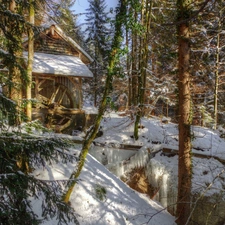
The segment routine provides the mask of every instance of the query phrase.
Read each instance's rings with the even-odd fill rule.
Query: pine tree
[[[109,31],[110,33],[109,24],[109,18],[106,11],[106,5],[105,0],[89,0],[89,8],[87,9],[86,18],[85,22],[86,26],[85,32],[87,36],[86,41],[90,53],[94,59],[94,65],[92,66],[92,70],[94,74],[94,105],[97,106],[97,100],[98,96],[102,93],[101,89],[102,85],[102,78],[105,73],[108,60],[109,44],[109,38],[110,40]]]
[[[16,104],[0,93],[0,110],[1,114],[0,127],[1,128],[0,143],[1,148],[0,155],[0,194],[1,198],[0,211],[0,223],[6,225],[29,224],[41,224],[41,222],[46,221],[54,217],[58,217],[59,224],[67,224],[68,221],[72,221],[76,224],[79,224],[75,216],[74,211],[70,206],[61,201],[63,193],[63,185],[63,181],[44,181],[36,178],[30,173],[37,168],[42,167],[49,163],[61,161],[65,163],[69,161],[75,161],[76,159],[69,153],[68,148],[72,145],[69,142],[55,137],[38,136],[31,133],[30,130],[37,128],[43,131],[45,130],[39,123],[31,123],[26,125],[27,134],[26,132],[21,133],[19,128],[14,128],[10,133],[7,121],[8,119],[7,112],[15,113],[14,115],[16,118]],[[37,213],[32,205],[32,199],[40,202],[42,206],[40,210],[42,213],[41,218],[37,216]]]
[[[224,58],[224,54],[221,47],[223,46],[225,36],[223,33],[224,25],[223,20],[224,16],[223,1],[217,1],[214,3],[208,4],[204,9],[199,12],[199,16],[196,18],[195,23],[191,28],[192,38],[192,55],[191,64],[192,66],[190,72],[192,75],[192,87],[191,87],[193,103],[193,124],[216,128],[217,120],[224,108],[223,95],[221,91],[223,91],[223,80],[224,82],[223,73],[224,69],[223,64]]]
[[[138,51],[140,50],[139,45],[139,38],[142,28],[139,21],[139,17],[141,9],[141,3],[138,1],[132,1],[134,2],[130,2],[128,14],[127,25],[126,23],[127,28],[130,32],[131,52],[130,51],[131,56],[130,58],[131,70],[129,75],[130,77],[129,84],[130,88],[129,95],[129,106],[133,106],[136,107],[138,103],[138,77],[139,73],[138,68],[138,57],[140,52]]]
[[[74,0],[65,0],[67,1],[61,0],[57,0],[53,5],[53,19],[56,21],[57,25],[61,27],[65,33],[82,46],[83,46],[84,39],[83,34],[80,27],[78,26],[77,21],[78,15],[76,15],[75,10],[72,9],[75,2]]]
[[[225,10],[225,6],[223,1],[217,1],[214,7],[215,20],[214,25],[214,29],[210,32],[212,36],[211,37],[215,47],[212,51],[214,54],[214,69],[215,67],[214,74],[214,91],[213,114],[214,124],[212,128],[217,129],[219,121],[218,118],[219,113],[223,112],[225,107],[224,106],[224,86],[225,88],[224,81],[225,83],[224,76],[225,70],[223,64],[224,66],[225,55],[223,50],[225,42],[225,36],[224,31],[225,27],[224,20]]]
[[[107,61],[107,54],[109,50],[110,45],[109,44],[109,31],[110,33],[109,24],[109,20],[108,13],[106,10],[106,5],[105,0],[89,0],[89,8],[85,10],[87,11],[86,16],[86,23],[84,23],[88,26],[86,27],[85,31],[87,35],[86,43],[89,45],[93,55],[95,59],[100,65]]]
[[[70,144],[62,140],[55,138],[38,137],[29,133],[20,133],[20,127],[8,127],[12,124],[17,126],[20,122],[21,114],[22,86],[28,81],[26,70],[26,66],[22,57],[22,37],[28,30],[33,29],[33,25],[27,22],[24,13],[30,5],[25,1],[1,1],[0,8],[0,29],[3,36],[0,49],[0,59],[3,68],[7,68],[1,74],[1,84],[5,85],[4,91],[10,99],[5,96],[1,91],[0,96],[0,144],[1,148],[0,155],[0,193],[1,197],[0,210],[0,223],[6,225],[29,224],[39,224],[54,217],[58,217],[59,224],[67,224],[68,221],[72,221],[76,224],[79,224],[75,217],[74,210],[60,200],[63,193],[62,185],[54,181],[49,182],[40,180],[33,176],[30,172],[34,169],[47,163],[62,161],[65,162],[72,160],[76,160],[66,150]],[[41,218],[38,217],[32,205],[31,199],[35,199],[42,203],[42,213]],[[58,149],[65,149],[64,153]]]
[[[147,116],[152,113],[156,113],[156,115],[162,115],[164,112],[168,117],[168,104],[175,105],[174,97],[175,95],[176,82],[174,70],[176,66],[177,57],[175,44],[176,38],[175,32],[176,30],[174,26],[162,26],[169,21],[173,20],[175,4],[174,2],[162,1],[160,2],[152,0],[153,1],[133,1],[129,2],[128,17],[129,17],[127,27],[130,37],[130,53],[129,62],[130,66],[127,72],[129,75],[129,82],[128,86],[129,94],[129,106],[134,112],[138,114],[135,125],[135,138],[138,138],[138,126],[141,116]],[[157,103],[160,100],[166,106],[164,110],[161,104],[159,110],[157,107]],[[150,6],[154,4],[154,8]],[[149,23],[147,22],[147,18],[149,19]],[[148,12],[150,16],[148,17]]]
[[[22,104],[22,80],[26,81],[26,73],[23,68],[22,51],[22,36],[24,32],[25,34],[26,28],[26,23],[22,13],[24,9],[24,5],[22,3],[17,5],[15,1],[7,1],[0,4],[0,28],[5,38],[5,46],[6,52],[1,52],[2,63],[8,70],[8,74],[3,74],[2,78],[7,87],[7,94],[9,98],[15,101],[19,108]],[[19,116],[17,123],[20,123],[21,120]]]

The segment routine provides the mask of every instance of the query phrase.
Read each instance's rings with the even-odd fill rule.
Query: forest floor
[[[133,120],[128,116],[122,116],[117,113],[110,113],[103,118],[101,125],[102,135],[94,140],[97,143],[101,143],[104,147],[97,149],[92,146],[79,180],[75,188],[70,201],[72,205],[77,213],[77,217],[81,225],[138,225],[142,224],[155,225],[175,225],[175,220],[160,203],[152,200],[157,190],[152,189],[143,171],[150,153],[156,155],[152,160],[159,164],[160,162],[167,170],[172,172],[176,177],[178,166],[176,152],[172,158],[162,154],[161,150],[166,148],[176,150],[178,146],[178,128],[177,124],[169,123],[163,123],[159,118],[142,118],[139,132],[139,138],[136,142],[133,138]],[[225,158],[225,141],[220,136],[223,129],[215,131],[202,127],[194,126],[192,130],[194,136],[193,143],[193,153],[205,155],[207,158],[199,158],[193,157],[193,190],[204,191],[209,183],[213,181],[212,187],[206,191],[210,195],[217,192],[221,187],[225,187],[225,173],[220,174],[220,179],[214,179],[224,169],[224,165],[217,161],[212,157]],[[34,175],[42,179],[58,180],[67,179],[75,167],[77,163],[70,163],[66,164],[58,163],[59,164],[48,165],[44,168],[37,168]],[[139,146],[139,150],[126,151],[126,154],[121,156],[122,158],[115,157],[116,154],[112,153],[111,148],[114,147],[128,145]],[[81,140],[84,134],[80,132],[79,136],[71,136],[59,134],[51,134],[61,137],[65,137]],[[79,154],[81,146],[79,144],[71,150],[71,154]],[[44,224],[48,225],[52,225],[57,223],[57,218],[56,218]],[[40,204],[34,201],[34,206],[38,214]],[[118,177],[109,171],[120,171]],[[102,165],[103,155],[106,160],[107,165]],[[163,172],[160,168],[159,173]],[[92,155],[96,155],[95,159]]]

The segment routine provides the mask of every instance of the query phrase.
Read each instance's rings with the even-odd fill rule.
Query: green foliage
[[[18,119],[18,112],[16,108],[16,103],[13,101],[5,97],[4,95],[0,93],[0,127],[1,129],[5,129],[7,124],[9,124],[8,122],[9,120],[12,124],[16,124]]]
[[[80,26],[78,26],[77,21],[78,16],[74,13],[74,10],[72,10],[73,5],[75,4],[75,0],[59,0],[61,1],[54,2],[52,6],[53,14],[52,16],[58,25],[62,28],[64,32],[83,47],[83,39],[84,39],[82,31]]]
[[[107,56],[109,51],[110,45],[109,47],[110,39],[110,33],[112,33],[112,30],[110,29],[109,22],[110,20],[108,16],[108,12],[106,12],[106,4],[105,0],[89,0],[89,8],[85,10],[87,11],[86,18],[86,23],[87,27],[85,31],[87,33],[87,37],[86,42],[90,47],[90,51],[93,58],[97,61],[99,65],[104,65],[107,61]]]
[[[107,191],[105,187],[98,184],[95,186],[95,193],[96,199],[97,197],[100,201],[104,201],[106,198]]]
[[[111,97],[107,96],[109,97],[106,98],[107,104],[110,108],[110,109],[115,110],[117,110],[117,108],[114,101],[113,101]]]
[[[124,70],[124,66],[122,62],[121,64],[121,60],[123,63],[123,59],[125,62],[124,55],[125,57],[128,52],[128,48],[127,47],[123,48],[122,47],[118,49],[115,53],[114,57],[116,62],[117,62],[114,67],[112,71],[112,76],[120,78],[124,78],[125,76]],[[118,41],[122,42],[123,41],[122,37],[121,40]]]
[[[202,105],[200,108],[201,115],[202,117],[203,123],[209,126],[209,124],[213,124],[214,120],[212,117],[211,113],[205,108],[207,107]]]
[[[0,128],[3,130],[7,130],[8,128],[8,126],[13,126],[15,127],[20,124],[19,119],[19,118],[23,119],[21,120],[26,122],[27,118],[24,112],[25,107],[27,103],[25,100],[21,106],[22,107],[18,107],[16,103],[12,100],[11,100],[1,93],[0,94]],[[29,127],[29,123],[25,125]],[[46,130],[47,132],[47,129]]]
[[[27,224],[39,224],[43,221],[57,216],[59,220],[59,224],[67,224],[68,221],[74,221],[75,224],[79,224],[75,217],[73,209],[63,202],[61,200],[63,192],[63,182],[59,183],[54,181],[43,181],[36,178],[29,173],[38,167],[45,167],[47,163],[60,162],[65,163],[76,159],[66,150],[72,145],[69,141],[63,140],[55,137],[37,136],[37,132],[42,133],[49,131],[41,125],[37,120],[29,123],[23,124],[20,127],[12,129],[7,122],[9,117],[17,119],[17,115],[16,104],[3,95],[0,95],[1,135],[0,138],[0,144],[1,148],[0,155],[0,194],[1,198],[0,211],[0,221],[4,224],[8,225]],[[39,219],[33,209],[31,203],[31,199],[35,199],[42,203],[42,220]],[[22,133],[18,130],[24,130],[28,133]],[[10,132],[6,131],[8,130],[13,130]]]
[[[22,125],[23,129],[25,129],[25,131],[29,134],[31,134],[35,132],[41,133],[50,132],[51,130],[43,126],[41,122],[39,120],[35,120],[30,122],[29,122]]]
[[[130,3],[132,8],[136,10],[134,11],[141,11],[142,6],[140,1],[138,0],[131,0]]]
[[[178,19],[182,18],[183,19],[190,19],[191,14],[192,10],[192,5],[189,1],[185,0],[186,1],[182,0],[177,0],[177,7],[178,11],[176,12],[178,12],[177,17]]]
[[[68,205],[61,201],[64,183],[62,182],[39,180],[31,174],[29,172],[35,168],[40,167],[45,167],[46,163],[57,162],[59,161],[63,163],[75,160],[75,159],[67,150],[71,145],[71,143],[65,141],[54,137],[39,136],[39,137],[29,134],[25,134],[13,132],[2,132],[0,138],[0,144],[1,148],[0,155],[0,194],[1,198],[0,209],[0,221],[7,225],[28,224],[39,224],[43,221],[55,217],[59,218],[59,224],[67,224],[69,220],[74,222],[74,224],[79,224],[75,217],[73,209]],[[42,204],[42,213],[40,220],[32,207],[31,199]]]
[[[26,21],[24,14],[27,6],[27,1],[9,1],[5,0],[0,5],[0,34],[4,37],[5,41],[2,43],[5,45],[0,47],[7,51],[0,51],[0,61],[4,68],[7,68],[7,72],[1,76],[1,82],[4,82],[7,88],[6,91],[8,96],[14,100],[19,104],[20,99],[21,101],[22,91],[23,85],[27,83],[28,79],[27,78],[27,73],[26,73],[24,60],[22,56],[22,38],[24,34],[30,26]],[[10,119],[10,120],[11,124],[15,121]],[[15,7],[11,7],[11,6],[15,4]],[[20,123],[20,119],[16,122]]]

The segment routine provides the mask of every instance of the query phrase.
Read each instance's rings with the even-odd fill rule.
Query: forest
[[[71,207],[71,195],[75,192],[92,146],[99,140],[104,145],[107,137],[104,128],[107,114],[114,112],[129,119],[131,127],[129,138],[132,137],[133,143],[141,143],[153,158],[157,154],[154,146],[147,148],[147,142],[143,145],[143,132],[145,128],[153,126],[152,117],[161,122],[158,129],[165,125],[165,133],[173,123],[177,130],[176,143],[167,139],[167,144],[175,143],[176,149],[163,146],[163,154],[167,155],[176,152],[177,162],[177,188],[175,220],[174,224],[183,225],[187,224],[192,225],[191,217],[195,208],[193,201],[195,197],[192,192],[196,164],[193,158],[199,156],[193,149],[204,152],[199,143],[208,142],[211,134],[211,148],[219,143],[223,143],[225,136],[225,96],[225,2],[221,0],[119,0],[116,8],[108,8],[106,0],[88,0],[89,6],[86,10],[84,23],[79,22],[80,15],[73,6],[77,0],[0,0],[0,149],[0,191],[1,195],[0,210],[0,224],[43,224],[50,219],[57,217],[57,224],[87,224],[80,222],[76,212],[76,207]],[[68,178],[56,181],[38,179],[34,176],[40,169],[56,163],[76,163]],[[79,142],[72,137],[81,132],[84,134],[80,143],[79,153],[71,153],[71,149]],[[36,214],[30,197],[41,200],[41,217]],[[149,128],[149,133],[156,138],[148,142],[162,144],[162,140]],[[206,190],[218,177],[222,178],[225,172],[219,172],[210,180]],[[214,223],[207,221],[203,224],[224,225],[225,217],[221,216],[221,220]],[[148,219],[147,222],[126,222],[120,224],[157,224]],[[223,153],[212,157],[224,166]],[[97,111],[91,113],[90,119],[84,107],[91,107]],[[200,138],[196,133],[202,133],[204,129],[208,131]],[[106,194],[100,185],[100,193]],[[109,133],[112,142],[114,134]],[[224,187],[217,194],[224,192]],[[215,133],[219,137],[213,139]],[[161,225],[173,224],[169,222]]]

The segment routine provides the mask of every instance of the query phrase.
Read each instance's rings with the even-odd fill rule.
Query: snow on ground
[[[136,142],[133,137],[133,127],[134,123],[127,116],[123,117],[116,113],[111,113],[103,119],[101,124],[103,132],[103,136],[99,137],[94,141],[110,145],[110,143],[124,144],[128,144],[144,146],[149,146],[152,148],[157,147],[156,143],[161,146],[157,148],[167,148],[165,147],[171,148],[178,149],[178,125],[173,123],[164,124],[159,118],[141,118],[141,127],[139,130],[139,138]],[[198,126],[194,126],[190,129],[192,129],[193,138],[192,143],[192,152],[205,155],[212,156],[216,156],[225,159],[225,140],[219,137],[219,132],[208,129],[203,127]]]
[[[169,215],[166,211],[161,211],[162,207],[157,203],[138,193],[131,189],[119,179],[113,175],[93,158],[90,155],[87,160],[87,163],[81,177],[82,180],[79,184],[71,199],[73,206],[80,205],[80,206],[77,210],[78,214],[82,214],[80,221],[84,224],[94,224],[98,225],[115,224],[135,224],[139,225],[149,221],[149,224],[154,225],[159,225],[174,224],[174,218]],[[98,185],[104,187],[106,190],[105,200],[101,201],[95,197],[94,191]]]
[[[71,204],[75,209],[76,213],[78,214],[77,218],[81,225],[138,225],[142,224],[157,225],[174,225],[175,218],[170,215],[159,203],[151,200],[144,195],[138,193],[130,188],[110,172],[101,164],[96,160],[92,156],[88,155],[85,166],[73,193],[70,200]],[[63,164],[53,164],[51,167],[49,166],[44,169],[36,170],[34,175],[45,180],[63,180],[68,178],[75,166],[75,164],[69,163],[67,165]],[[56,225],[56,220],[52,220],[44,224],[46,225]],[[38,202],[34,202],[34,206],[38,211],[39,204]]]
[[[88,155],[85,166],[81,174],[80,179],[71,197],[71,203],[78,215],[78,219],[81,225],[128,225],[126,224],[135,225],[145,224],[154,225],[171,225],[175,224],[175,218],[168,214],[159,203],[155,202],[131,189],[119,179],[115,176],[105,167],[90,155]],[[156,118],[143,118],[141,121],[141,127],[139,130],[139,140],[135,141],[133,138],[133,122],[129,117],[117,115],[115,112],[105,116],[101,124],[101,128],[103,132],[103,136],[97,138],[95,141],[103,144],[107,147],[111,147],[113,142],[114,147],[120,144],[126,144],[139,145],[143,146],[137,153],[129,157],[133,167],[144,165],[149,159],[148,150],[157,151],[162,148],[178,149],[178,128],[176,124],[171,123],[165,124],[160,120]],[[207,192],[212,194],[221,189],[225,184],[221,181],[225,180],[224,173],[224,165],[220,163],[214,158],[207,159],[193,157],[193,190],[198,192],[208,189],[208,185],[213,182],[214,187],[212,192]],[[204,155],[225,158],[225,143],[224,139],[220,138],[217,132],[201,127],[191,127],[194,135],[193,144],[193,152],[199,153]],[[75,165],[73,164],[56,164],[45,170],[40,170],[35,172],[43,179],[54,179],[58,180],[68,178]],[[157,165],[154,176],[158,176],[165,171],[170,171],[170,175],[177,177],[177,156],[168,158],[158,153],[152,160],[152,164]],[[56,223],[52,221],[45,224],[52,225]],[[115,167],[120,166],[119,161]],[[79,137],[73,136],[76,140]],[[169,177],[164,178],[169,179]]]
[[[95,141],[105,145],[102,152],[106,153],[111,150],[112,143],[121,144],[131,144],[143,147],[135,154],[131,155],[127,154],[127,159],[126,163],[113,159],[114,155],[111,153],[107,155],[109,164],[107,166],[113,173],[120,177],[136,167],[146,167],[148,177],[152,170],[153,171],[155,178],[149,178],[149,180],[157,182],[160,180],[160,176],[165,177],[167,176],[167,182],[162,184],[162,186],[173,186],[174,191],[177,187],[178,167],[178,158],[176,155],[172,157],[165,157],[166,154],[162,154],[159,150],[166,148],[173,150],[178,151],[178,125],[173,123],[164,124],[159,118],[142,118],[139,133],[139,138],[136,142],[133,137],[133,122],[127,117],[122,117],[115,113],[112,113],[105,117],[102,123],[103,136],[99,137]],[[224,192],[225,182],[225,167],[219,160],[225,161],[225,140],[220,137],[220,132],[198,126],[193,126],[192,129],[193,138],[192,143],[192,152],[198,155],[193,155],[192,160],[193,166],[192,193],[203,193],[208,196],[218,193]],[[95,155],[99,150],[94,147],[90,152],[91,154]],[[148,154],[153,152],[157,153],[153,159],[150,158],[153,156]],[[98,154],[98,159],[100,158]]]

